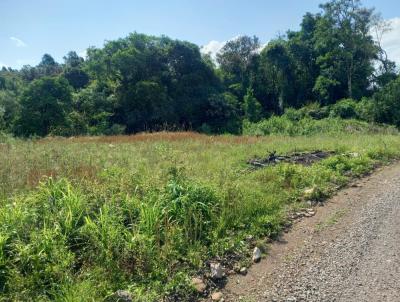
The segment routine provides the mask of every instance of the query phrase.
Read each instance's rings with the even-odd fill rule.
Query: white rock
[[[349,153],[350,156],[354,158],[361,156],[360,155],[360,154],[356,152],[351,152],[353,153]]]
[[[198,293],[203,293],[205,291],[206,287],[206,285],[202,279],[198,278],[192,278],[192,284]]]
[[[211,299],[214,301],[222,301],[223,295],[221,292],[215,292],[211,295]]]
[[[219,263],[211,263],[210,266],[211,274],[211,278],[214,279],[221,279],[223,276],[223,268],[221,264]]]
[[[112,295],[105,300],[105,301],[110,302],[132,302],[133,300],[131,295],[130,292],[123,290],[118,290]]]
[[[252,260],[255,262],[259,262],[261,259],[262,254],[260,249],[257,247],[255,247],[253,251],[253,255]]]
[[[315,190],[315,188],[308,188],[304,190],[304,196],[308,198],[309,198],[314,194]]]

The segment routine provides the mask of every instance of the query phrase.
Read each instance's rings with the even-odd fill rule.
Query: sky
[[[65,54],[71,50],[83,55],[89,46],[101,47],[105,41],[121,38],[135,31],[142,33],[156,35],[166,35],[173,38],[190,41],[204,47],[203,51],[215,53],[228,40],[239,35],[256,35],[264,43],[280,34],[284,34],[288,29],[297,30],[303,15],[307,12],[315,13],[319,11],[318,5],[324,0],[154,0],[150,1],[136,0],[0,0],[0,66],[19,68],[26,64],[35,65],[39,62],[43,54],[48,53],[61,63]],[[392,21],[393,30],[384,37],[383,44],[391,59],[400,63],[400,8],[398,0],[363,0],[364,6],[374,7],[381,13],[383,18]]]

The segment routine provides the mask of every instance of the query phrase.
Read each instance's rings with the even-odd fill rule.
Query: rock
[[[220,292],[214,292],[211,296],[212,301],[222,301],[223,297],[223,294]]]
[[[205,292],[207,286],[206,285],[202,279],[198,278],[192,278],[192,284],[198,293],[204,293],[204,290]]]
[[[314,194],[315,192],[315,188],[307,188],[309,189],[305,189],[304,192],[304,196],[306,199],[310,199]]]
[[[247,274],[247,268],[245,267],[240,268],[240,272],[239,270],[240,274],[245,275]]]
[[[262,254],[260,249],[257,247],[255,247],[253,251],[253,256],[252,258],[253,262],[259,262],[261,259]]]
[[[119,290],[107,298],[106,299],[105,301],[110,302],[132,302],[133,300],[131,294],[127,291],[123,290]]]
[[[211,273],[210,275],[212,279],[221,279],[223,276],[223,268],[221,264],[219,263],[211,263],[210,266]]]

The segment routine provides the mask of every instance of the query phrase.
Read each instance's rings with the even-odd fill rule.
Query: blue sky
[[[44,53],[49,53],[59,62],[70,49],[82,54],[88,46],[101,46],[104,41],[126,36],[130,32],[136,31],[142,33],[158,35],[164,34],[171,37],[190,41],[200,45],[207,45],[212,50],[218,49],[226,40],[241,34],[256,35],[264,42],[289,29],[297,29],[303,15],[306,11],[317,12],[320,0],[190,0],[156,0],[150,1],[120,0],[0,0],[0,64],[17,68],[25,64],[36,65]],[[364,0],[364,4],[369,7],[376,7],[385,19],[393,19],[396,26],[388,44],[393,51],[392,57],[400,56],[400,9],[398,0]]]

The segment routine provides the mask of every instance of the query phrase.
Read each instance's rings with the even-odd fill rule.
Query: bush
[[[330,115],[333,117],[337,117],[345,119],[356,118],[358,117],[357,114],[356,110],[357,106],[357,102],[355,100],[351,99],[343,99],[341,100],[330,107]]]
[[[298,120],[290,120],[286,114],[280,117],[274,116],[268,119],[263,120],[257,123],[243,122],[243,135],[288,135],[292,136],[303,135],[323,134],[330,133],[328,134],[353,133],[398,133],[394,127],[370,124],[363,121],[352,119],[331,118],[327,118],[319,120],[315,120],[309,117],[305,117]]]
[[[400,76],[396,79],[385,86],[379,91],[373,95],[374,109],[374,114],[376,122],[392,124],[400,128]]]

